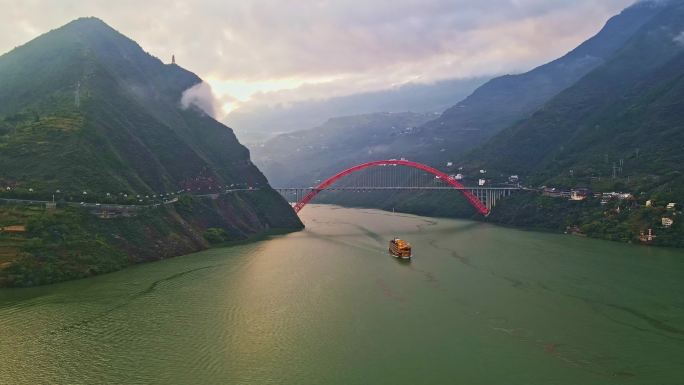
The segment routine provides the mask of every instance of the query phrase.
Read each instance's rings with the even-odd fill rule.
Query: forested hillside
[[[32,285],[91,275],[114,270],[131,263],[164,258],[208,248],[210,240],[239,240],[274,229],[297,230],[302,224],[283,198],[270,188],[265,178],[250,160],[249,151],[238,142],[232,131],[195,106],[181,104],[182,93],[202,81],[196,75],[174,64],[166,64],[148,54],[136,43],[94,17],[76,20],[0,56],[0,226],[16,230],[0,232],[0,285]],[[232,187],[249,191],[215,197],[212,201],[186,196],[191,194],[213,192]],[[48,210],[24,203],[17,205],[8,200],[15,198],[30,200],[54,200],[58,207]],[[139,209],[104,209],[106,203],[138,205]],[[72,206],[81,201],[92,202],[96,209]],[[162,199],[172,202],[164,206],[159,205]],[[186,195],[174,205],[179,193]]]

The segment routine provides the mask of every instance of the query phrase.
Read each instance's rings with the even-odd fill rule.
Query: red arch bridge
[[[520,186],[505,187],[465,186],[454,176],[423,164],[406,160],[377,160],[376,161],[360,164],[345,170],[321,182],[316,187],[302,188],[275,188],[288,199],[295,202],[293,206],[296,212],[300,211],[320,193],[324,191],[381,191],[404,190],[414,191],[427,190],[455,190],[461,193],[480,215],[488,216],[498,200],[511,195],[514,191],[521,190]]]

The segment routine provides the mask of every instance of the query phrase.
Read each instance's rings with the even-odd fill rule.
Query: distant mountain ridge
[[[234,127],[239,138],[248,145],[263,142],[280,134],[303,130],[323,125],[330,117],[362,115],[380,112],[389,112],[398,113],[410,111],[416,113],[440,113],[453,105],[454,101],[463,98],[490,78],[486,77],[473,78],[443,80],[428,84],[409,83],[391,89],[372,92],[366,92],[320,100],[306,100],[284,105],[245,107],[237,110],[228,115],[225,121]]]
[[[558,95],[528,119],[502,132],[468,158],[477,165],[487,164],[496,169],[507,171],[515,170],[534,175],[540,180],[567,174],[571,168],[576,176],[586,175],[605,176],[612,175],[614,162],[619,162],[622,175],[642,176],[684,171],[684,78],[684,43],[677,39],[684,31],[684,1],[671,1],[661,4],[662,10],[639,30],[631,39],[604,64]]]
[[[332,118],[319,127],[280,135],[253,148],[254,161],[264,172],[275,187],[293,187],[310,186],[318,180],[327,178],[348,166],[368,161],[393,157],[393,149],[385,144],[394,137],[409,135],[418,126],[434,118],[436,114],[424,113],[390,113],[386,112],[353,116]]]
[[[467,151],[478,146],[500,131],[528,117],[553,97],[605,62],[618,49],[643,25],[659,12],[660,6],[650,2],[642,2],[634,5],[608,20],[602,30],[563,57],[519,75],[507,75],[493,79],[477,89],[474,93],[444,112],[441,117],[422,126],[411,136],[392,143],[397,152],[407,157],[436,165],[442,164],[456,159]]]

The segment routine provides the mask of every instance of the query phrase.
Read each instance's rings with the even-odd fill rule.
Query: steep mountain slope
[[[294,230],[302,228],[302,224],[284,199],[270,188],[265,178],[250,160],[248,150],[239,143],[232,131],[195,107],[181,108],[182,93],[202,80],[195,75],[175,65],[167,65],[146,53],[134,42],[95,18],[84,18],[70,23],[0,56],[0,227],[9,226],[22,229],[18,235],[0,230],[0,286],[26,286],[91,275],[118,269],[130,263],[160,259],[205,249],[212,242],[243,239],[274,229]],[[251,190],[201,198],[185,195],[173,204],[155,205],[161,196],[171,197],[181,190],[195,193],[217,192],[218,188],[231,185]],[[59,201],[56,209],[47,210],[33,206],[19,206],[2,198],[53,199]],[[72,207],[82,201],[139,205],[126,210],[96,205],[89,209]]]
[[[175,65],[166,65],[143,51],[136,43],[115,31],[98,19],[80,19],[40,37],[0,57],[0,119],[4,136],[0,137],[0,173],[8,184],[30,187],[36,191],[57,190],[146,193],[175,191],[199,176],[215,179],[219,184],[246,183],[253,185],[266,185],[266,180],[250,162],[248,151],[238,143],[232,131],[194,108],[182,110],[179,103],[183,91],[202,81],[197,76]]]
[[[496,208],[492,220],[502,223],[564,231],[567,226],[591,236],[638,243],[639,234],[653,228],[657,236],[651,243],[684,248],[684,224],[680,221],[684,192],[684,1],[661,2],[663,8],[605,63],[548,103],[530,118],[502,132],[481,148],[469,155],[467,164],[474,169],[487,166],[492,173],[514,173],[524,175],[528,184],[539,185],[543,184],[560,188],[587,187],[599,192],[621,191],[631,193],[635,199],[605,201],[591,198],[581,203],[529,194],[516,197]],[[675,208],[667,207],[668,203],[676,203]]]
[[[486,165],[495,170],[533,174],[534,180],[542,182],[552,178],[570,181],[569,170],[573,170],[573,177],[584,183],[589,183],[591,177],[612,177],[614,164],[620,167],[615,173],[618,180],[630,176],[630,184],[640,183],[640,177],[659,176],[662,182],[667,174],[680,179],[684,163],[684,42],[684,2],[672,2],[640,30],[606,63],[557,96],[529,119],[501,133],[481,149],[469,156],[475,166]]]
[[[653,2],[640,2],[610,19],[599,33],[559,59],[520,75],[511,75],[495,78],[479,88],[466,99],[444,112],[441,117],[419,128],[411,136],[400,138],[390,144],[398,152],[410,158],[438,165],[454,159],[468,150],[482,143],[493,135],[519,121],[528,117],[550,99],[602,64],[634,34],[642,25],[650,20],[660,9],[660,5]]]
[[[391,138],[408,135],[418,126],[434,118],[435,114],[399,113],[376,113],[363,115],[334,118],[319,127],[280,135],[254,148],[253,153],[255,163],[260,167],[273,185],[283,187],[300,187],[314,185],[317,180],[324,179],[346,168],[361,162],[394,157],[394,151],[385,144]]]

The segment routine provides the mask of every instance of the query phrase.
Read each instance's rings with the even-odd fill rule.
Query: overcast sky
[[[409,82],[429,83],[435,80],[524,71],[561,55],[598,31],[608,18],[631,4],[634,0],[203,0],[191,1],[153,0],[89,0],[0,0],[0,53],[5,52],[49,30],[82,16],[96,16],[139,43],[145,50],[167,62],[174,53],[178,64],[196,73],[209,82],[221,101],[224,112],[261,103],[289,102],[303,99],[327,97],[389,88]]]

